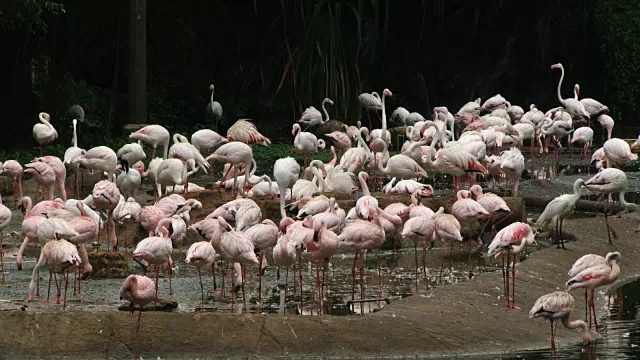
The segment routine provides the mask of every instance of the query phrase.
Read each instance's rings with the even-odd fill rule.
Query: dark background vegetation
[[[216,100],[222,102],[226,125],[242,117],[252,118],[260,130],[278,140],[287,136],[292,123],[309,104],[318,107],[326,95],[337,102],[330,112],[331,117],[351,124],[363,115],[357,104],[357,94],[389,88],[395,93],[387,107],[403,106],[426,115],[433,106],[445,105],[455,112],[465,101],[498,93],[526,109],[531,102],[545,109],[557,104],[554,91],[560,74],[548,67],[561,61],[567,70],[562,97],[572,97],[572,84],[581,83],[581,97],[593,97],[610,106],[617,125],[634,125],[640,101],[640,1],[618,0],[517,1],[501,0],[470,1],[462,0],[315,0],[295,1],[201,0],[183,1],[155,0],[147,2],[148,123],[160,123],[175,131],[211,125],[204,112],[208,99],[210,82],[216,84]],[[1,0],[0,5],[0,42],[4,51],[0,59],[0,79],[5,89],[0,145],[4,150],[34,148],[31,129],[40,111],[50,112],[65,149],[71,132],[68,107],[79,102],[86,110],[88,123],[84,124],[80,146],[96,145],[123,134],[122,125],[140,120],[127,119],[129,0]],[[635,134],[617,134],[625,138]]]

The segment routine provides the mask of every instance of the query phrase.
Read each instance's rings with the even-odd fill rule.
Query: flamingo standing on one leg
[[[133,275],[129,275],[122,284],[120,291],[120,299],[124,299],[130,302],[129,309],[132,314],[135,310],[134,306],[137,304],[141,307],[137,318],[135,335],[138,336],[139,332],[142,309],[144,306],[157,299],[157,292],[155,288],[153,280],[145,276]]]

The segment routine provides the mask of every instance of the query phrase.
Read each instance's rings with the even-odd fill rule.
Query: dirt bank
[[[215,313],[143,313],[139,340],[134,339],[135,316],[123,312],[42,312],[17,310],[0,312],[0,347],[7,358],[109,358],[132,358],[134,352],[140,352],[143,358],[202,358],[240,356],[271,356],[298,357],[302,356],[349,357],[404,355],[436,356],[505,351],[548,346],[549,324],[541,319],[528,320],[528,309],[540,295],[562,288],[568,269],[577,258],[587,253],[603,254],[611,250],[603,236],[605,227],[603,218],[565,221],[565,229],[575,235],[579,241],[569,243],[566,251],[551,248],[534,253],[518,267],[517,302],[523,310],[507,310],[499,298],[502,275],[498,272],[482,274],[465,283],[434,288],[424,295],[414,296],[392,303],[379,312],[365,316],[332,317],[326,316],[235,315]],[[634,221],[624,218],[612,218],[611,223],[618,233],[616,245],[622,256],[622,280],[640,271],[640,264],[634,260],[638,235],[633,233]],[[559,347],[567,346],[580,340],[576,332],[560,329],[558,333]],[[583,314],[582,302],[578,301],[577,314]],[[578,291],[575,298],[582,300]]]

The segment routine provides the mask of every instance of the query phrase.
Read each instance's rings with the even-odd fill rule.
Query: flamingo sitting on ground
[[[235,122],[227,131],[227,138],[229,142],[235,142],[233,141],[244,143],[248,145],[253,144],[259,144],[264,146],[268,146],[271,143],[269,139],[262,135],[257,129],[254,124],[249,121],[251,119],[240,119]]]
[[[604,257],[594,254],[588,254],[583,256],[574,263],[568,274],[571,279],[567,282],[568,290],[584,287],[585,291],[585,315],[589,320],[589,327],[591,327],[592,319],[592,314],[597,329],[597,318],[593,300],[594,292],[597,287],[612,284],[618,278],[620,271],[619,265],[617,264],[621,256],[619,252],[610,252]]]
[[[582,320],[577,320],[571,321],[570,319],[575,307],[575,300],[572,295],[565,291],[557,291],[542,296],[537,299],[529,314],[530,318],[537,317],[542,317],[550,321],[551,325],[551,348],[554,355],[556,351],[555,336],[555,321],[560,320],[567,329],[572,329],[581,328],[583,341],[586,345],[593,340],[586,322]]]
[[[156,156],[156,150],[159,145],[163,145],[163,159],[166,159],[168,156],[168,151],[170,139],[170,134],[168,130],[162,126],[153,124],[155,125],[148,125],[130,134],[130,139],[141,141],[153,146],[153,151],[151,157],[153,160]]]
[[[521,309],[515,305],[515,268],[519,254],[527,245],[536,244],[535,240],[535,236],[532,229],[528,224],[520,222],[514,222],[498,232],[489,246],[488,256],[502,256],[502,266],[504,290],[505,299],[507,300],[507,307],[514,309]],[[509,266],[512,266],[511,271],[512,279],[511,290],[512,290],[511,297],[509,294]],[[506,270],[504,258],[505,252],[507,256],[506,266]]]
[[[325,97],[322,102],[322,108],[324,115],[324,121],[322,114],[315,107],[311,106],[306,109],[298,121],[301,124],[306,125],[305,130],[310,127],[323,124],[329,120],[329,116],[325,106],[327,103],[333,106],[334,102],[330,99]]]

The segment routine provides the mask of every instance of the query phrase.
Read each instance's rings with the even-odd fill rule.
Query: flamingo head
[[[319,139],[317,142],[317,149],[320,150],[325,149],[326,145],[325,141],[323,139]]]
[[[433,196],[434,192],[434,190],[432,186],[430,185],[426,185],[425,188],[418,194],[424,197],[429,197]]]
[[[552,66],[549,68],[554,69],[562,69],[563,67],[561,63],[557,63],[557,64],[550,65]]]
[[[392,92],[388,89],[384,89],[383,91],[383,95],[387,97],[391,97],[392,96]]]

